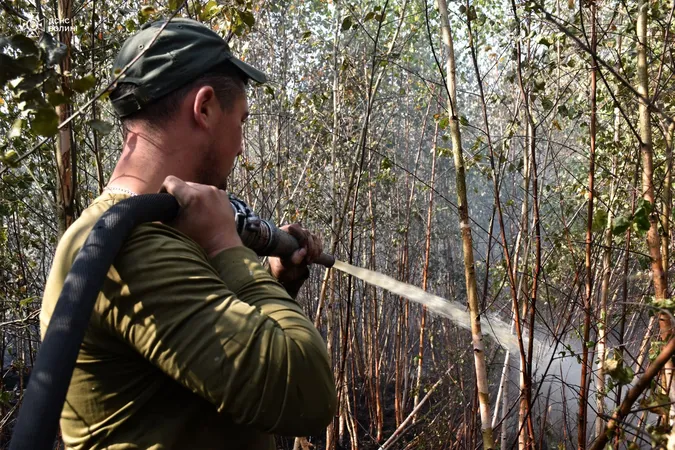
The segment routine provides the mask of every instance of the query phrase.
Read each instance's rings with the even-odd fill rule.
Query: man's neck
[[[165,178],[169,175],[174,175],[183,179],[193,179],[193,158],[186,158],[185,146],[180,145],[178,139],[171,133],[164,134],[128,131],[121,156],[111,176],[108,186],[127,190],[138,194],[155,193],[159,191]]]

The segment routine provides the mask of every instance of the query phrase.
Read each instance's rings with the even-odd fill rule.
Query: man
[[[270,274],[260,265],[254,252],[244,247],[235,230],[232,208],[224,191],[226,180],[242,147],[242,126],[248,114],[244,83],[249,79],[264,83],[264,74],[233,57],[224,41],[215,33],[195,21],[177,18],[167,25],[164,21],[147,25],[124,44],[113,66],[118,72],[134,61],[109,97],[124,126],[124,149],[107,188],[68,230],[58,246],[45,291],[41,319],[43,336],[70,266],[97,219],[116,202],[135,194],[167,191],[177,198],[182,208],[175,224],[145,224],[133,231],[109,271],[82,344],[60,422],[67,449],[274,449],[273,434],[306,435],[322,432],[336,409],[336,392],[323,339],[287,291],[295,294],[308,274],[307,264],[320,254],[320,241],[297,225],[286,228],[304,245],[288,262],[270,258]]]

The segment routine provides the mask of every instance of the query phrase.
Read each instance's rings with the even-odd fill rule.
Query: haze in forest
[[[468,315],[468,323],[456,324],[416,303],[338,271],[314,267],[297,300],[326,341],[340,400],[335,420],[321,436],[277,437],[277,448],[351,449],[576,448],[662,448],[675,439],[671,280],[673,135],[675,131],[674,0],[585,1],[543,0],[258,1],[176,0],[143,3],[103,0],[82,3],[3,0],[0,25],[0,352],[0,447],[7,447],[39,346],[39,307],[59,236],[104,189],[119,155],[123,131],[108,99],[113,60],[125,39],[150,20],[174,16],[196,18],[227,38],[234,53],[268,75],[268,84],[248,87],[251,116],[245,126],[244,148],[227,187],[261,216],[278,224],[298,222],[323,236],[324,251],[353,266],[370,269],[448,300]],[[515,346],[509,353],[487,331],[491,318],[506,326]],[[527,337],[532,334],[545,345],[538,353]]]

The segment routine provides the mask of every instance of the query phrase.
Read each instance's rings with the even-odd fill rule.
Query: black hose
[[[178,201],[170,194],[148,194],[129,198],[111,207],[97,222],[77,256],[66,279],[38,354],[27,389],[24,395],[19,417],[10,444],[10,450],[45,450],[53,448],[59,420],[81,344],[101,287],[109,269],[127,237],[136,226],[142,223],[153,221],[167,222],[175,217],[179,209]]]
[[[169,222],[175,217],[180,209],[176,199],[170,194],[162,193],[133,196],[118,203],[105,212],[95,225],[77,256],[67,276],[39,351],[21,407],[19,417],[10,442],[10,450],[52,450],[61,413],[77,358],[98,294],[110,267],[128,236],[137,225],[153,221]],[[288,257],[300,246],[293,236],[278,229],[274,224],[267,222],[269,229],[263,240],[256,236],[250,241],[265,248],[262,254],[284,257]],[[323,254],[316,262],[330,268],[336,260],[330,255]]]

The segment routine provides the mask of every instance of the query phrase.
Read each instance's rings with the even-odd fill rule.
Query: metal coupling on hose
[[[238,233],[244,245],[253,250],[260,256],[290,257],[293,252],[299,248],[299,244],[295,238],[289,234],[277,228],[275,224],[270,221],[262,219],[243,201],[229,193],[229,199],[234,211],[236,227]],[[335,261],[334,256],[322,253],[315,263],[328,267],[332,267]]]

